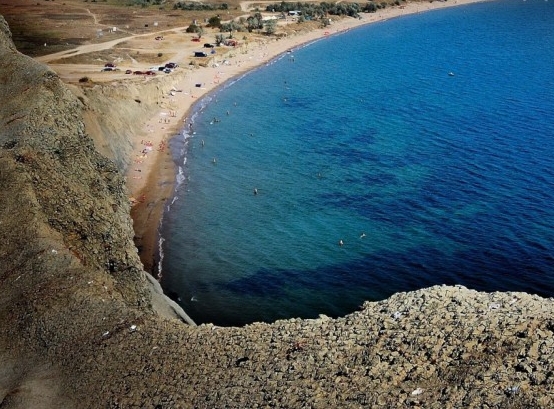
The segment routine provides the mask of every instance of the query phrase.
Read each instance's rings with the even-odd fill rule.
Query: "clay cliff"
[[[364,304],[360,311],[336,320],[323,316],[314,320],[291,319],[270,324],[259,323],[240,328],[221,328],[210,325],[190,326],[162,311],[163,301],[144,272],[133,243],[132,223],[121,169],[124,165],[125,133],[118,141],[105,136],[105,153],[114,155],[115,163],[99,153],[84,127],[94,125],[96,112],[102,112],[94,98],[68,89],[49,68],[16,52],[6,22],[0,17],[0,287],[0,408],[253,408],[272,407],[305,408],[416,407],[428,408],[546,408],[554,406],[554,301],[521,293],[480,293],[461,287],[437,287],[396,295],[385,301]],[[131,116],[140,114],[141,104],[132,101],[120,106]],[[98,120],[97,130],[106,127]],[[116,117],[109,125],[117,127]]]
[[[155,115],[162,109],[168,107],[167,91],[178,84],[187,75],[185,71],[174,72],[171,76],[161,76],[139,82],[128,81],[124,83],[115,83],[104,84],[98,83],[83,87],[73,86],[68,87],[78,98],[82,106],[82,117],[94,140],[95,146],[99,152],[113,160],[119,169],[125,169],[129,164],[129,159],[132,155],[133,148],[131,142],[132,136],[141,133],[144,119]]]

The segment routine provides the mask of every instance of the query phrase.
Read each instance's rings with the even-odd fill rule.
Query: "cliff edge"
[[[97,152],[83,125],[83,103],[48,68],[16,52],[6,22],[0,17],[0,211],[0,363],[0,408],[251,408],[274,407],[305,408],[415,407],[434,408],[546,408],[554,406],[554,300],[520,293],[480,293],[461,287],[439,287],[398,294],[383,302],[365,303],[361,310],[340,319],[288,320],[267,324],[259,323],[240,328],[221,328],[210,325],[193,327],[157,313],[151,287],[133,245],[133,231],[123,179],[116,165]]]

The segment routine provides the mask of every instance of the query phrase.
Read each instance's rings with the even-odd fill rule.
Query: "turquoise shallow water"
[[[554,2],[509,0],[483,3],[398,18],[321,40],[279,57],[269,65],[248,74],[200,102],[193,117],[194,134],[185,133],[171,142],[180,171],[176,196],[164,218],[162,229],[162,285],[196,321],[232,325],[290,317],[315,317],[320,313],[335,316],[353,311],[365,300],[379,300],[396,293],[438,284],[460,284],[483,291],[514,290],[554,297],[554,50]]]

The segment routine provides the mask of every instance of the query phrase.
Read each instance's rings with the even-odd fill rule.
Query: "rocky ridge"
[[[123,178],[115,164],[98,153],[84,128],[83,112],[98,110],[93,99],[79,99],[48,68],[16,52],[6,22],[0,17],[0,158],[0,229],[3,239],[0,245],[0,408],[315,408],[410,407],[433,408],[548,408],[554,406],[554,301],[521,293],[481,293],[461,287],[438,287],[395,295],[381,302],[366,302],[359,311],[342,318],[293,319],[229,329],[207,325],[192,327],[156,313],[150,286],[136,253]]]

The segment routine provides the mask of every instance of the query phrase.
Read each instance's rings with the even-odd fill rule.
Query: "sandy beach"
[[[135,239],[145,270],[158,275],[158,232],[167,200],[173,196],[174,184],[176,171],[168,146],[169,140],[178,134],[188,123],[189,112],[198,99],[240,74],[265,64],[277,56],[303,44],[322,39],[363,25],[411,14],[477,2],[482,0],[457,0],[459,1],[423,3],[416,2],[381,10],[373,14],[363,14],[361,19],[346,18],[333,22],[330,26],[295,35],[277,39],[268,38],[265,42],[250,43],[239,52],[225,58],[226,62],[213,66],[190,69],[183,67],[178,69],[188,69],[187,73],[179,83],[163,90],[165,96],[158,113],[150,118],[146,118],[142,126],[143,132],[136,135],[133,143],[134,149],[127,175],[127,185],[132,204],[131,215],[134,221]]]

